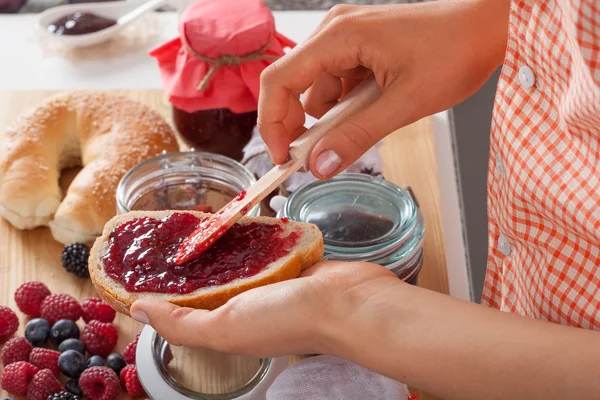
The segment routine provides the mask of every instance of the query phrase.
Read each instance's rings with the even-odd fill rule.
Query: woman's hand
[[[150,323],[170,344],[207,347],[218,351],[257,357],[270,357],[293,354],[323,353],[341,357],[402,382],[446,399],[474,400],[487,399],[590,399],[600,392],[600,379],[597,366],[600,359],[600,332],[567,327],[509,314],[402,283],[396,276],[381,266],[363,263],[322,262],[307,270],[299,278],[254,289],[238,295],[221,308],[211,311],[181,308],[162,301],[138,300],[131,308],[131,315],[140,322]]]
[[[340,334],[341,320],[359,308],[367,298],[389,286],[402,284],[390,271],[378,265],[362,263],[322,262],[303,272],[300,278],[260,287],[241,294],[232,299],[225,305],[213,311],[199,310],[179,307],[163,301],[151,300],[139,300],[131,307],[131,316],[141,322],[148,323],[171,344],[179,345],[207,347],[224,352],[261,357],[268,357],[291,354],[325,353],[328,349],[330,340]]]
[[[306,130],[303,128],[305,111],[310,115],[319,118],[353,87],[373,73],[383,92],[381,98],[369,107],[340,124],[316,145],[310,160],[311,171],[318,177],[327,178],[345,169],[377,142],[393,131],[423,117],[449,108],[470,96],[487,80],[502,61],[506,44],[509,0],[465,0],[461,1],[439,1],[422,4],[378,6],[335,6],[310,38],[265,70],[262,75],[258,114],[258,127],[275,163],[280,164],[286,160],[290,143]],[[299,95],[306,92],[307,96],[303,105],[300,101]]]

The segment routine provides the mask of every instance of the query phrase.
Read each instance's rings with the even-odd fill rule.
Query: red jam
[[[177,108],[173,106],[173,120],[176,128],[188,145],[200,150],[224,155],[238,161],[243,158],[243,149],[252,137],[252,132],[257,120],[257,111],[237,114],[225,109],[217,109],[201,110],[190,113]]]
[[[201,220],[191,214],[183,213],[175,213],[161,220],[146,217],[133,219],[115,228],[110,234],[108,247],[103,261],[106,273],[119,282],[130,292],[189,293],[199,288],[225,284],[239,278],[246,278],[256,275],[271,263],[289,254],[301,237],[297,231],[287,235],[280,225],[251,223],[243,225],[235,224],[224,235],[197,258],[181,265],[175,264],[175,255],[180,245],[196,228]]]
[[[247,192],[244,190],[242,191],[241,191],[235,199],[236,201],[240,201],[244,199],[246,196]]]

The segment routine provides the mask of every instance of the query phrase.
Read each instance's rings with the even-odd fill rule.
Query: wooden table
[[[441,224],[437,178],[437,170],[434,153],[432,125],[430,119],[424,119],[389,136],[380,150],[385,163],[384,175],[387,179],[400,186],[411,185],[417,197],[426,222],[426,230],[424,265],[419,280],[419,285],[443,293],[448,293],[448,286]],[[53,240],[48,229],[43,228],[27,231],[16,230],[4,220],[0,221],[0,303],[17,310],[13,297],[14,292],[19,285],[26,281],[37,280],[44,281],[53,293],[68,293],[81,300],[87,297],[96,297],[92,284],[65,272],[60,261],[62,245]],[[0,92],[0,132],[16,118],[18,114],[52,94],[52,92]],[[124,93],[156,109],[170,121],[170,108],[162,91],[148,90],[146,91],[124,91]],[[115,321],[120,334],[117,350],[121,351],[134,337],[141,325],[127,317],[118,315]],[[22,313],[18,313],[21,324],[18,334],[22,335],[26,320]],[[210,381],[211,377],[199,374],[197,379]],[[431,400],[434,398],[421,393],[420,399]],[[218,386],[220,382],[205,382]],[[127,399],[129,396],[121,395],[120,399]],[[2,396],[7,394],[1,391]]]

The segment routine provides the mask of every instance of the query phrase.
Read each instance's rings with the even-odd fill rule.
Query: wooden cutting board
[[[424,119],[389,136],[380,150],[385,164],[384,176],[390,181],[400,186],[411,185],[418,199],[427,224],[424,263],[418,285],[447,294],[448,288],[441,223],[436,168],[433,145],[432,125],[430,119]],[[35,280],[43,281],[53,293],[68,293],[80,300],[89,297],[97,297],[92,284],[65,272],[61,264],[62,245],[54,241],[48,229],[43,228],[27,231],[19,231],[0,218],[0,303],[17,310],[13,297],[16,288],[24,282]],[[23,92],[0,92],[0,133],[16,119],[18,115],[54,92]],[[170,107],[163,93],[155,90],[118,91],[154,108],[170,121]],[[143,326],[127,317],[118,315],[115,321],[120,333],[117,349],[120,353]],[[200,368],[195,377],[203,387],[217,388],[227,383]],[[26,318],[18,311],[21,324],[18,334],[22,336]],[[189,367],[184,356],[175,361],[181,366]],[[421,394],[420,399],[434,399]],[[121,395],[118,399],[129,399],[127,395]],[[68,176],[63,179],[65,184],[69,180]],[[79,328],[84,328],[81,320]],[[6,392],[0,392],[2,396],[6,396]],[[240,363],[240,369],[245,367]]]

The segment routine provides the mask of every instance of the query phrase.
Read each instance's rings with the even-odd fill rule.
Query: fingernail
[[[316,170],[319,175],[324,176],[328,176],[332,174],[341,166],[343,161],[335,151],[331,150],[328,150],[321,153],[317,158],[315,164]]]
[[[149,324],[149,320],[147,316],[144,312],[140,310],[136,310],[136,311],[130,313],[132,318],[137,321],[147,325]]]

